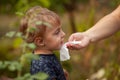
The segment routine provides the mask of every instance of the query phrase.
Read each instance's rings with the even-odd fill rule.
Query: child
[[[27,33],[27,37],[26,41],[30,43],[34,43],[36,45],[36,49],[34,50],[34,54],[39,56],[40,59],[36,60],[32,60],[31,65],[31,74],[35,74],[39,72],[43,72],[49,75],[49,76],[48,80],[66,80],[62,67],[60,63],[57,59],[55,55],[53,53],[54,50],[59,50],[64,43],[64,38],[65,34],[62,30],[61,27],[61,23],[59,18],[58,15],[51,11],[45,8],[42,8],[38,6],[36,6],[27,11],[25,16],[21,23],[21,25],[20,29],[25,36]]]

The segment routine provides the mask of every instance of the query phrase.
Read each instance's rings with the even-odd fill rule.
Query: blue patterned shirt
[[[38,60],[32,60],[31,65],[31,66],[30,70],[31,74],[35,74],[39,72],[43,72],[49,75],[49,78],[46,80],[54,80],[52,79],[61,80],[66,80],[65,77],[62,67],[60,63],[55,55],[56,54],[41,54],[40,53],[39,58]]]

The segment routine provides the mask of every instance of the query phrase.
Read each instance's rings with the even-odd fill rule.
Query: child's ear
[[[42,47],[45,45],[44,42],[43,38],[42,37],[38,37],[36,38],[35,38],[34,42],[37,46]]]

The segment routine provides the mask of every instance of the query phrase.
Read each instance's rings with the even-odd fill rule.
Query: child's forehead
[[[33,16],[29,17],[28,22],[28,24],[32,25],[30,24],[36,25],[36,23],[40,22],[48,24],[51,24],[53,26],[59,26],[61,23],[60,19],[57,15],[53,14],[40,14],[36,15],[32,14],[34,15],[30,14]]]
[[[49,20],[54,19],[59,20],[59,16],[55,13],[54,12],[49,10],[45,8],[39,7],[41,6],[37,6],[32,8],[26,12],[26,17],[32,19],[30,18],[43,19],[43,20],[46,19],[44,20],[51,19]]]
[[[34,7],[27,11],[29,12],[26,13],[26,17],[28,22],[28,26],[31,27],[41,26],[41,24],[49,28],[50,27],[56,28],[57,27],[61,26],[61,21],[58,15],[52,11],[48,10],[48,9],[37,6],[38,7]]]
[[[49,25],[45,28],[48,30],[55,30],[59,28],[61,28],[61,24],[57,25],[50,25],[49,27]]]

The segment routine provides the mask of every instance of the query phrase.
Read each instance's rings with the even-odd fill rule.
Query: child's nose
[[[62,38],[65,37],[66,34],[62,31]]]

